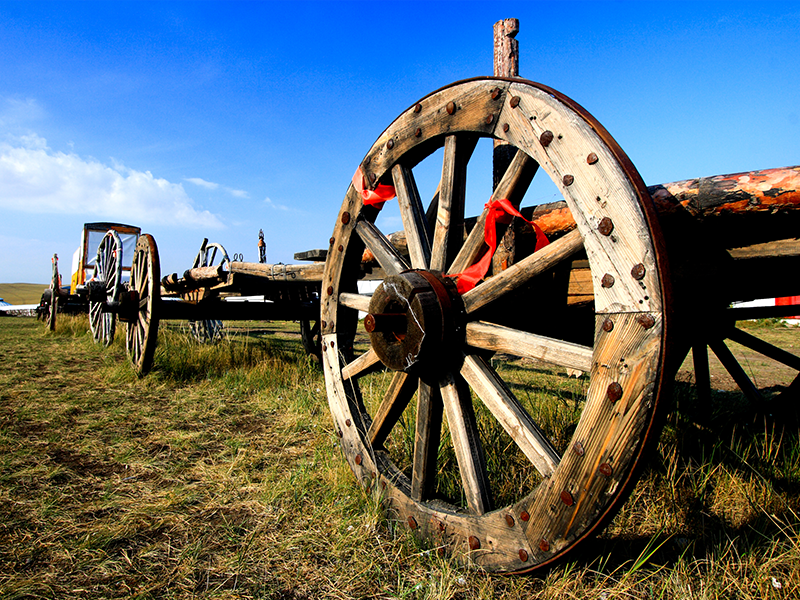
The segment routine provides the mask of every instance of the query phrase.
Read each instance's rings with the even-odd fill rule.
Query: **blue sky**
[[[613,134],[649,185],[694,177],[800,164],[800,2],[490,2],[372,2],[248,2],[242,3],[0,2],[0,282],[47,282],[50,256],[57,251],[66,271],[84,222],[109,220],[139,225],[157,239],[164,273],[188,269],[204,236],[255,262],[258,229],[265,231],[269,262],[292,262],[293,253],[326,245],[350,177],[373,142],[400,112],[428,93],[453,81],[492,73],[492,24],[501,18],[520,18],[520,75],[551,86],[581,103]]]

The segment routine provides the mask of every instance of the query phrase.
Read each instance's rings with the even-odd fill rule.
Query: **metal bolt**
[[[456,110],[456,104],[452,101],[450,101],[446,106],[446,110],[449,115],[453,115]]]
[[[603,331],[607,332],[611,332],[612,331],[614,327],[614,323],[613,322],[610,318],[606,318],[603,323],[602,326]]]
[[[480,549],[481,546],[480,541],[477,537],[473,536],[469,536],[468,540],[469,546],[471,550],[476,550]]]
[[[511,108],[515,108],[519,105],[520,101],[521,100],[519,96],[515,96],[511,98],[510,103]]]
[[[520,518],[525,522],[527,522],[529,520],[530,516],[528,512],[526,511],[522,511],[520,514]]]
[[[584,456],[585,452],[585,450],[581,442],[577,441],[573,444],[573,450],[576,454],[580,456]]]
[[[322,328],[326,328],[327,326],[327,322],[324,320],[322,320],[321,323]]]
[[[586,160],[588,164],[592,165],[598,162],[599,159],[597,155],[593,152],[588,155]]]
[[[540,136],[539,140],[542,146],[546,147],[550,145],[554,138],[554,134],[550,131],[546,129]]]
[[[329,296],[333,294],[333,288],[332,286],[328,286],[326,291]]]
[[[347,427],[350,427],[352,423],[350,419],[346,419],[345,423]]]
[[[508,123],[505,123],[502,128],[504,130],[502,131],[507,133],[509,131],[510,127]]]
[[[486,124],[490,124],[492,123],[494,119],[494,115],[493,114],[489,114],[486,118],[485,120]]]
[[[338,247],[338,251],[342,252],[344,248],[343,249],[343,245],[339,245]]]
[[[547,540],[543,539],[541,539],[539,543],[539,547],[542,552],[546,552],[550,550],[550,546]]]
[[[622,397],[623,393],[623,389],[618,382],[612,382],[607,389],[607,395],[609,399],[612,403],[616,402]]]
[[[414,112],[417,113],[421,112],[422,108],[421,104],[419,103],[417,103],[414,107]]]
[[[640,314],[636,320],[644,329],[648,329],[652,328],[655,324],[655,319],[652,315],[648,314]]]
[[[356,465],[361,465],[362,463],[362,456],[361,454],[357,454],[355,458],[355,461]]]
[[[631,274],[634,279],[639,280],[643,279],[646,273],[646,267],[641,263],[637,263],[639,264],[634,265],[631,270]]]
[[[335,242],[335,238],[333,237],[331,237],[329,241],[330,245],[333,245]]]
[[[528,558],[528,554],[526,550],[524,549],[520,549],[519,552],[519,557],[521,562],[527,562]]]
[[[615,282],[615,278],[610,274],[606,273],[603,277],[601,281],[601,285],[605,288],[609,288],[613,286]]]
[[[613,471],[612,467],[607,463],[604,463],[600,465],[599,469],[600,473],[608,477],[612,475]]]
[[[418,524],[414,517],[410,515],[407,519],[408,525],[411,530],[417,529],[418,525]]]
[[[508,514],[505,515],[505,520],[508,526],[508,527],[512,527],[515,525],[515,521],[512,515]]]
[[[347,225],[350,221],[351,216],[349,212],[344,212],[342,215],[341,220],[343,224]]]
[[[421,128],[416,128],[415,133],[415,137],[420,137],[422,133],[422,132]]]
[[[499,87],[497,87],[491,90],[491,96],[493,100],[497,100],[500,96],[501,95],[501,91]]]
[[[561,492],[560,497],[561,501],[567,506],[573,506],[574,504],[574,500],[571,494],[566,490],[565,490]]]
[[[394,141],[393,139],[389,139],[387,143],[387,148],[391,150],[394,146]]]
[[[606,236],[610,235],[614,228],[613,222],[611,218],[606,216],[599,222],[598,226],[598,230],[602,235]]]
[[[574,182],[574,176],[569,174],[565,174],[562,179],[563,183],[565,186],[569,186],[573,184]]]
[[[330,342],[330,347],[333,348],[335,347],[335,342],[333,341]]]

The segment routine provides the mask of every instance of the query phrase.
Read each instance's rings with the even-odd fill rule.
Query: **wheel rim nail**
[[[508,132],[510,128],[509,124],[507,123],[506,122],[503,126],[503,132]]]
[[[490,124],[492,123],[494,119],[494,115],[491,114],[487,116],[485,120],[486,124]]]
[[[541,539],[539,543],[539,547],[542,552],[546,552],[549,551],[550,546],[548,541],[544,539]]]
[[[571,186],[574,182],[574,176],[568,174],[563,176],[562,180],[564,185],[567,186]]]
[[[395,140],[391,139],[387,142],[387,148],[391,150],[394,146],[394,141]]]
[[[344,212],[342,215],[341,220],[343,224],[348,224],[350,221],[351,216],[349,212]]]
[[[652,315],[648,314],[642,314],[637,317],[637,321],[644,329],[648,329],[652,328],[655,324],[655,319]]]
[[[500,97],[501,91],[497,86],[496,88],[492,89],[491,94],[492,100],[496,100]]]
[[[603,288],[610,288],[614,285],[615,281],[615,279],[612,275],[607,273],[603,277],[601,281],[601,284]]]
[[[415,133],[415,137],[420,137],[422,133],[421,128],[416,128]]]
[[[355,461],[356,465],[361,465],[362,463],[362,458],[361,454],[357,454],[355,458]]]
[[[420,103],[417,103],[414,107],[414,113],[420,113],[422,109],[422,107]]]
[[[599,470],[601,474],[608,477],[612,475],[613,471],[612,467],[607,463],[604,463],[600,465]]]
[[[329,296],[333,294],[333,288],[332,286],[328,286],[326,290],[326,291]]]
[[[599,222],[598,226],[598,230],[602,235],[607,236],[612,233],[614,227],[612,219],[606,216]]]
[[[572,495],[566,490],[565,490],[561,492],[560,497],[561,501],[567,506],[573,506],[574,504],[574,500]]]
[[[472,551],[480,549],[481,546],[480,541],[477,537],[473,536],[470,536],[468,540],[469,546]]]
[[[505,516],[505,520],[508,527],[512,527],[515,525],[515,521],[512,515],[508,514],[506,515]]]
[[[520,101],[520,97],[518,96],[513,96],[510,101],[510,107],[515,108],[519,105]]]
[[[351,421],[350,419],[346,419],[345,423],[347,427],[350,427],[351,425]]]
[[[418,524],[414,517],[412,516],[408,516],[407,521],[409,528],[413,530],[418,528]]]
[[[614,323],[613,322],[610,318],[606,318],[603,323],[602,325],[602,329],[606,332],[610,332],[612,331],[614,327]]]
[[[585,450],[581,442],[575,442],[573,445],[573,450],[577,455],[582,456],[585,454]]]
[[[338,247],[338,251],[342,252],[344,248],[343,245],[339,245]]]
[[[592,165],[598,162],[599,159],[596,153],[593,152],[588,155],[586,160],[588,164]]]
[[[607,395],[609,399],[612,403],[616,402],[622,397],[623,393],[623,389],[618,382],[612,382],[607,389]]]
[[[333,245],[335,242],[335,238],[333,237],[331,237],[329,241],[330,245]]]
[[[641,263],[637,263],[639,264],[634,265],[631,270],[631,274],[635,280],[639,280],[643,279],[646,273],[646,267]]]
[[[528,512],[526,511],[522,511],[520,515],[520,518],[525,522],[527,522],[529,520],[530,516]]]
[[[449,115],[453,115],[456,110],[456,106],[454,102],[450,101],[446,106],[446,110]]]
[[[539,140],[542,146],[546,147],[550,145],[554,138],[554,134],[548,130],[543,132],[540,136]]]
[[[526,550],[524,549],[520,549],[518,555],[519,553],[519,558],[521,562],[527,562],[528,560],[528,554]]]

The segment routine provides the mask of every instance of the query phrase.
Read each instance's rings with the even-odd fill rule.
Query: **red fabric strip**
[[[353,186],[361,194],[364,206],[373,206],[380,210],[386,201],[393,199],[396,195],[394,186],[382,184],[380,184],[373,190],[366,186],[364,177],[359,166],[356,171],[352,179]]]
[[[490,201],[485,207],[488,211],[485,223],[484,236],[485,242],[488,248],[482,255],[480,260],[460,273],[447,276],[457,278],[457,286],[459,293],[463,294],[474,288],[477,284],[487,273],[498,244],[497,239],[496,224],[509,224],[514,216],[521,218],[532,226],[536,234],[536,244],[533,251],[537,251],[549,244],[549,241],[539,226],[523,217],[508,199],[503,198]]]

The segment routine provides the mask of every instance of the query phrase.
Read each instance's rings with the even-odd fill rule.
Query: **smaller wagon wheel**
[[[50,331],[55,331],[56,327],[56,319],[58,303],[58,298],[60,290],[60,279],[58,271],[58,259],[57,254],[54,254],[52,260],[52,276],[49,289],[50,293],[50,301],[45,314],[45,321],[47,326]]]
[[[107,347],[113,342],[116,326],[116,314],[108,310],[109,305],[118,304],[122,290],[122,278],[123,248],[121,240],[117,232],[110,229],[105,235],[98,246],[95,272],[92,284],[103,289],[102,300],[91,300],[93,295],[90,291],[89,313],[90,319],[90,326],[95,342],[102,343]]]
[[[156,242],[150,234],[143,234],[137,242],[132,263],[130,283],[130,290],[138,300],[138,311],[133,319],[127,323],[126,338],[126,349],[133,366],[139,375],[144,375],[149,372],[152,366],[157,339],[159,321],[160,283],[160,263]]]
[[[205,239],[194,261],[193,268],[215,266],[230,267],[230,259],[228,253],[222,245],[217,243],[208,244]],[[222,338],[223,334],[223,321],[215,319],[209,319],[197,321],[189,321],[190,330],[194,338],[201,343],[212,343]]]

